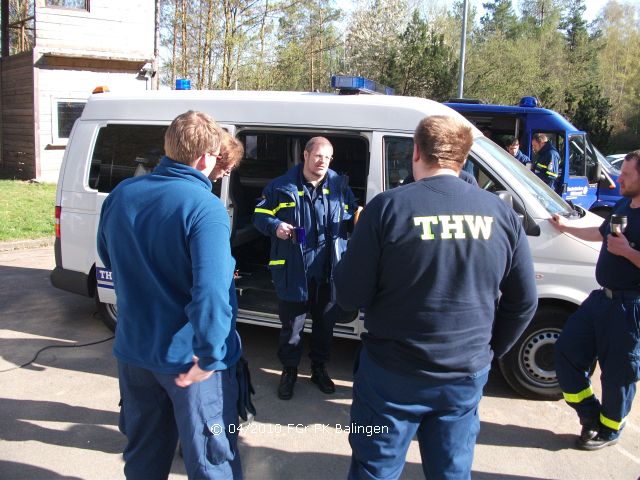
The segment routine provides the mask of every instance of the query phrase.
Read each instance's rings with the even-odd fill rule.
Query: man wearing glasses
[[[312,317],[311,349],[310,354],[312,375],[311,380],[323,392],[329,394],[335,392],[335,386],[325,369],[328,364],[337,308],[333,308],[331,281],[333,268],[346,248],[347,230],[358,205],[345,177],[328,168],[333,157],[333,146],[325,137],[312,137],[304,148],[304,163],[294,166],[284,175],[275,179],[266,186],[254,213],[254,225],[262,233],[272,238],[269,266],[279,301],[279,316],[282,326],[279,340],[278,353],[283,369],[278,389],[278,397],[286,401],[292,398],[302,352],[301,337],[307,313]]]

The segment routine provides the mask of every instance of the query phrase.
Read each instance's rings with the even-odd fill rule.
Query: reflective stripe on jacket
[[[306,271],[304,263],[302,246],[291,241],[279,239],[275,233],[279,223],[285,222],[295,226],[301,226],[303,189],[299,182],[303,165],[299,164],[292,168],[284,175],[275,179],[264,188],[262,198],[255,208],[253,222],[258,230],[271,238],[271,250],[268,264],[276,290],[279,299],[294,302],[301,302],[308,300]],[[348,185],[347,177],[338,174],[332,170],[328,170],[326,179],[323,185],[323,194],[327,195],[329,212],[324,220],[329,222],[326,226],[326,244],[329,250],[331,272],[346,248],[348,223],[350,223],[357,208],[355,197]]]

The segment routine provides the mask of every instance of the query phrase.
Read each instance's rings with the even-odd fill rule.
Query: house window
[[[46,7],[61,7],[65,8],[85,10],[89,11],[89,0],[46,0]]]
[[[74,99],[54,99],[52,103],[52,143],[55,145],[66,145],[73,126],[75,122],[81,115],[87,101]]]

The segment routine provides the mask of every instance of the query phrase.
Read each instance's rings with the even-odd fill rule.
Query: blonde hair
[[[218,126],[213,118],[206,113],[189,110],[174,119],[165,134],[164,143],[165,154],[174,161],[188,165],[192,165],[196,159],[205,154],[219,151],[221,140],[221,130]]]
[[[244,148],[242,142],[241,142],[226,131],[222,130],[221,147],[220,151],[222,155],[222,159],[218,161],[217,168],[218,164],[223,170],[230,170],[238,166],[244,155]]]
[[[422,160],[428,164],[436,164],[441,168],[447,168],[459,171],[462,167],[472,146],[473,140],[472,128],[454,117],[439,115],[435,115],[422,119],[414,132],[414,142],[417,146]]]
[[[308,152],[310,152],[314,149],[316,145],[327,145],[331,147],[333,150],[333,147],[331,143],[327,138],[320,136],[315,136],[317,137],[312,137],[306,144],[304,150]]]

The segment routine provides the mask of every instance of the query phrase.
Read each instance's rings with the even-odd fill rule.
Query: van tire
[[[117,322],[117,310],[116,305],[113,304],[100,302],[97,292],[95,296],[97,310],[103,322],[111,331],[115,331],[116,326]]]
[[[545,400],[556,400],[562,397],[555,370],[554,346],[569,315],[568,311],[557,307],[541,306],[537,311],[532,321],[511,350],[499,360],[499,367],[507,383],[518,393],[527,398]]]

